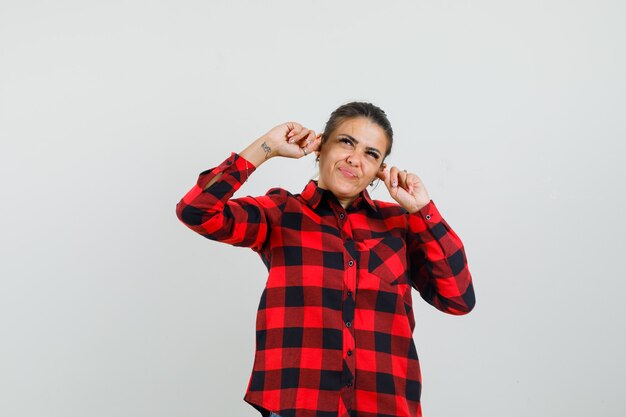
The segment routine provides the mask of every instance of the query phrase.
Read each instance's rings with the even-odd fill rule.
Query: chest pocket
[[[391,285],[403,284],[407,284],[407,264],[406,245],[404,239],[394,236],[386,236],[381,238],[367,239],[360,242],[361,249],[367,252],[365,259],[367,263],[367,269],[369,273],[377,277]]]

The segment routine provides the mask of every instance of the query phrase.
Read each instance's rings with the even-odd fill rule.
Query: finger
[[[398,186],[398,179],[399,169],[395,166],[393,166],[390,170],[390,183],[392,188],[397,188]]]
[[[314,141],[316,136],[314,131],[310,131],[308,135],[304,138],[303,139],[303,145],[300,147],[305,150],[307,155],[311,152],[311,148],[310,147],[311,145]]]
[[[295,143],[296,142],[300,142],[300,146],[304,146],[304,144],[309,136],[311,132],[310,130],[305,127],[301,130],[303,131],[297,134],[297,135],[293,137]]]
[[[292,136],[294,135],[302,129],[302,125],[300,123],[292,122],[287,122],[287,129],[289,129],[289,131],[288,136]]]
[[[398,194],[399,190],[398,183],[398,171],[397,167],[392,167],[388,172],[388,177],[389,177],[388,181],[389,185],[388,187],[389,193],[392,198],[397,201]]]
[[[412,194],[419,184],[421,180],[420,179],[417,175],[413,174],[408,174],[407,178],[408,190]]]
[[[321,134],[318,134],[317,136],[309,146],[310,146],[311,152],[313,152],[318,151],[321,145],[322,137],[321,139]]]
[[[384,172],[384,176],[383,181],[388,191],[392,197],[394,197],[396,193],[396,189],[392,187],[391,180],[390,169],[386,169]]]
[[[300,123],[293,122],[289,122],[288,121],[287,126],[289,130],[287,137],[290,138],[296,134],[302,129],[302,125],[298,124]]]
[[[300,141],[309,134],[309,129],[303,127],[296,135],[292,136],[292,137],[290,140],[291,143],[296,143]]]
[[[404,170],[398,172],[398,185],[402,188],[406,190],[408,190],[408,186],[407,181],[408,174],[406,170]]]
[[[296,136],[300,133],[301,133],[302,128],[296,127],[294,129],[290,131],[288,135],[288,139],[289,143],[294,143],[296,140]]]

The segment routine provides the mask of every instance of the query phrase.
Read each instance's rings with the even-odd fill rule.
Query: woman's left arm
[[[475,306],[475,296],[472,279],[468,266],[463,243],[457,235],[443,218],[429,195],[421,179],[415,174],[392,167],[390,170],[381,172],[378,176],[384,181],[391,195],[408,213],[407,246],[411,283],[418,290],[422,298],[438,309],[449,314],[460,315],[469,313]]]
[[[407,247],[409,259],[411,281],[423,299],[441,311],[455,315],[461,315],[469,313],[475,306],[475,296],[471,274],[469,270],[463,243],[457,235],[443,218],[432,200],[428,204],[416,212],[408,214]]]

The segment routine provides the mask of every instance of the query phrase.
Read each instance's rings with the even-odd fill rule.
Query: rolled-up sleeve
[[[227,159],[217,166],[200,173],[196,183],[176,205],[176,213],[179,220],[193,231],[209,239],[231,244],[237,246],[249,247],[256,251],[260,250],[266,239],[268,232],[268,223],[262,203],[255,198],[250,196],[233,199],[234,194],[254,171],[256,166],[233,151]]]

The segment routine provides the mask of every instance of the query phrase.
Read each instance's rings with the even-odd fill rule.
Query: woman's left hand
[[[410,213],[414,213],[428,204],[431,200],[427,191],[421,179],[415,173],[409,173],[405,170],[399,170],[395,165],[388,170],[380,171],[377,175],[385,184],[392,198],[400,204],[405,209]]]

